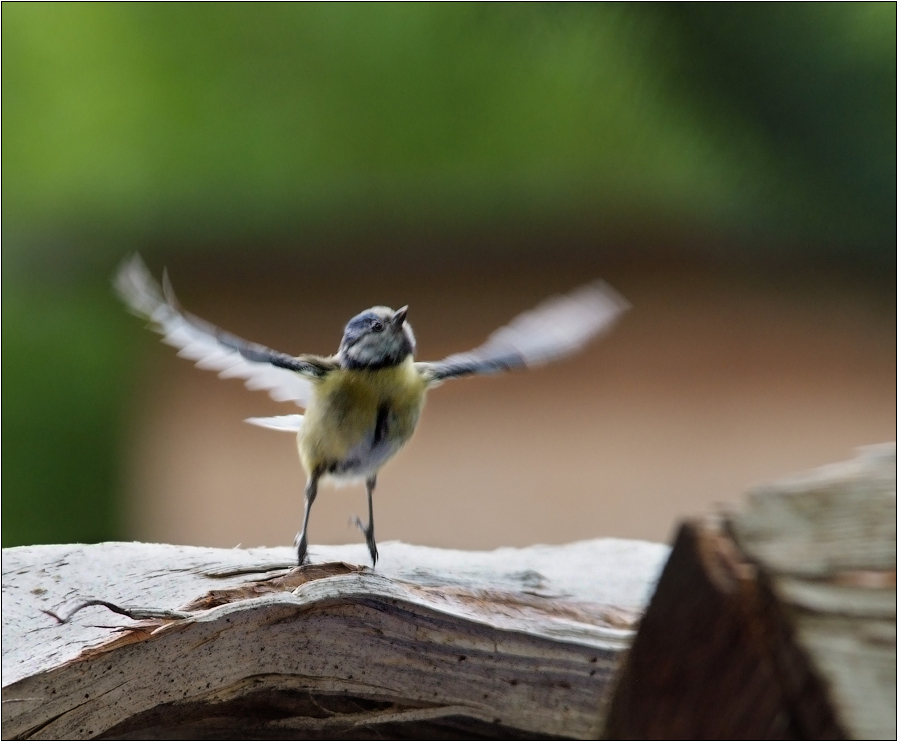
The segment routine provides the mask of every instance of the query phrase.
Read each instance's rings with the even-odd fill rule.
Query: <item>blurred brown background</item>
[[[611,334],[574,360],[532,372],[449,383],[430,393],[420,428],[409,446],[381,472],[375,502],[379,538],[460,548],[489,548],[610,536],[666,540],[678,519],[739,498],[750,485],[849,456],[852,447],[894,438],[895,412],[894,328],[889,309],[833,275],[809,281],[752,281],[739,273],[669,266],[663,271],[610,265],[603,274],[633,302],[633,309]],[[289,544],[300,523],[304,482],[293,435],[258,429],[241,422],[245,416],[290,412],[287,407],[194,368],[163,346],[148,350],[134,412],[128,484],[128,532],[138,539],[223,546]],[[372,303],[409,304],[422,358],[437,358],[480,342],[492,330],[548,293],[574,286],[597,267],[524,266],[502,270],[451,270],[438,275],[367,273],[348,282],[343,274],[268,276],[249,285],[235,276],[217,282],[178,280],[182,302],[228,328],[283,350],[333,352],[345,319]],[[311,523],[313,543],[341,543],[361,537],[347,522],[351,513],[365,514],[364,487],[323,488]]]
[[[462,350],[548,295],[602,276],[632,301],[633,309],[610,335],[570,362],[527,373],[449,383],[431,394],[416,438],[380,475],[376,507],[378,538],[475,549],[610,536],[667,539],[678,518],[738,499],[750,485],[851,455],[851,448],[895,437],[895,6],[891,4],[228,4],[3,4],[3,544],[140,539],[223,546],[290,543],[301,521],[303,477],[292,436],[250,427],[242,418],[293,411],[178,359],[119,305],[108,286],[119,260],[138,250],[157,273],[166,265],[185,307],[231,331],[288,352],[334,352],[345,321],[366,306],[408,304],[423,360]],[[311,521],[311,544],[361,540],[347,519],[364,508],[359,487],[324,491]]]

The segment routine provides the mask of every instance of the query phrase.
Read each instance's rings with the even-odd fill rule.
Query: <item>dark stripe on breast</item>
[[[388,422],[390,411],[389,404],[383,403],[378,408],[374,432],[373,445],[376,446],[382,442],[386,438],[388,431]]]

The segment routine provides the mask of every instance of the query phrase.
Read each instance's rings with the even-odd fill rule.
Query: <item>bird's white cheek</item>
[[[375,362],[378,358],[382,356],[383,351],[375,346],[369,340],[363,340],[355,345],[350,349],[348,354],[351,359],[363,365]]]
[[[386,335],[378,335],[364,339],[351,348],[351,357],[355,360],[363,364],[367,364],[376,363],[389,356],[394,354],[399,350],[400,344],[397,338]]]

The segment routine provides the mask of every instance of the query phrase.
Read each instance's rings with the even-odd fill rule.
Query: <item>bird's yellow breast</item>
[[[423,406],[426,383],[416,371],[411,356],[400,365],[376,370],[337,369],[315,383],[315,394],[307,409],[298,438],[299,454],[308,473],[316,471],[337,476],[368,476],[373,474],[407,442],[413,433]]]

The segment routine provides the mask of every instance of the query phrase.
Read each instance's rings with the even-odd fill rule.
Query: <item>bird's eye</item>
[[[371,324],[371,330],[377,333],[382,332],[385,326],[379,321],[375,320]]]

